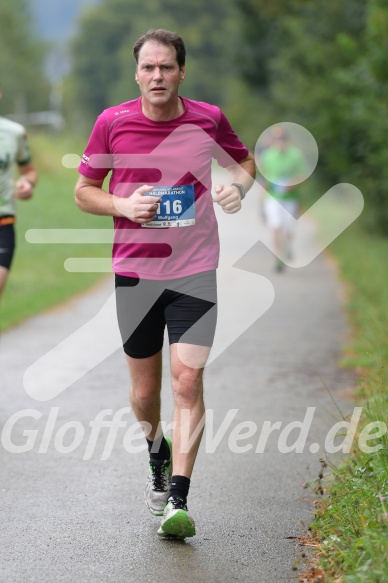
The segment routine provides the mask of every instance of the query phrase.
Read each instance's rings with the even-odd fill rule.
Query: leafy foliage
[[[184,37],[188,54],[188,69],[183,92],[189,97],[217,103],[221,105],[227,101],[225,96],[229,81],[234,73],[229,65],[231,50],[227,48],[233,40],[233,5],[230,1],[223,4],[200,0],[189,7],[175,0],[151,0],[146,3],[141,3],[137,0],[106,0],[85,14],[80,23],[79,34],[75,39],[72,47],[73,63],[73,74],[71,79],[77,104],[89,119],[93,119],[105,108],[115,103],[123,102],[138,96],[138,88],[134,81],[135,65],[132,55],[132,47],[138,37],[150,28],[166,28],[177,31]]]
[[[366,201],[365,224],[388,235],[388,171],[386,163],[386,139],[388,123],[385,113],[388,100],[387,78],[388,74],[387,40],[388,8],[384,0],[345,0],[339,3],[334,0],[322,3],[312,1],[280,0],[269,6],[264,0],[244,0],[240,6],[244,24],[241,30],[242,34],[240,46],[244,40],[245,68],[247,56],[251,53],[258,58],[251,68],[257,82],[245,72],[244,77],[254,90],[259,91],[265,86],[265,99],[271,101],[271,108],[278,120],[290,120],[304,125],[317,138],[320,154],[320,170],[330,182],[352,182],[360,188]],[[264,75],[258,72],[259,62],[264,62]],[[251,33],[257,30],[258,39]]]
[[[28,0],[15,0],[11,3],[7,0],[0,0],[0,74],[0,85],[3,91],[2,110],[6,113],[13,112],[18,103],[29,111],[33,111],[42,107],[47,107],[48,97],[48,87],[43,75],[43,59],[45,50],[43,45],[34,38],[31,25],[31,19]]]

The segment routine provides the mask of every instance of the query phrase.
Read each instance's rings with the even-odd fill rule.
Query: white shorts
[[[268,196],[264,201],[264,211],[267,225],[273,229],[283,228],[288,232],[293,232],[294,220],[297,216],[299,206],[298,201],[289,199],[281,200]]]

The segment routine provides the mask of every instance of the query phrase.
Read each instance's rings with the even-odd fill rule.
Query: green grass
[[[340,262],[340,269],[343,276],[351,285],[351,293],[348,305],[355,330],[355,336],[354,341],[350,349],[347,362],[350,366],[363,367],[374,370],[380,367],[381,363],[388,361],[388,271],[387,267],[388,251],[388,239],[383,237],[366,233],[356,226],[349,230],[334,244],[333,249]]]
[[[326,484],[327,493],[318,504],[314,522],[311,526],[313,536],[320,542],[316,556],[316,566],[318,571],[324,572],[326,581],[353,583],[385,583],[388,578],[388,432],[368,445],[382,445],[378,451],[371,453],[362,452],[356,442],[352,452],[339,467],[331,467],[332,472]],[[359,370],[361,380],[358,395],[364,406],[362,421],[359,425],[360,430],[371,422],[379,421],[388,425],[388,394],[385,370],[388,354],[388,272],[387,267],[388,239],[363,232],[358,225],[354,225],[341,235],[333,245],[332,250],[338,259],[340,272],[348,285],[348,305],[354,332],[352,344],[347,349],[342,363]]]
[[[97,217],[83,213],[74,204],[74,186],[78,177],[77,169],[65,169],[62,164],[62,155],[69,153],[82,154],[85,140],[65,135],[30,134],[30,138],[35,164],[39,173],[39,179],[34,196],[30,201],[18,201],[17,224],[17,247],[11,271],[0,307],[0,326],[3,331],[37,313],[61,302],[89,287],[102,277],[102,273],[68,273],[64,267],[64,261],[69,257],[111,257],[111,246],[107,244],[86,245],[68,244],[32,244],[25,241],[25,234],[29,229],[66,228],[84,229],[99,228],[112,229],[112,220],[108,217]]]

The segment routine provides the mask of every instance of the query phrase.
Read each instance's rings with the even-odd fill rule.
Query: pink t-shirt
[[[139,186],[146,184],[162,187],[183,186],[182,191],[194,188],[195,203],[188,213],[196,219],[187,222],[190,226],[147,228],[124,217],[114,217],[113,271],[119,274],[153,280],[173,279],[217,268],[219,256],[219,243],[218,230],[211,193],[211,164],[214,157],[222,168],[237,163],[248,155],[248,150],[237,137],[224,114],[217,106],[182,98],[185,110],[181,116],[166,122],[154,122],[142,114],[141,98],[105,110],[97,119],[78,170],[83,176],[102,181],[111,170],[109,193],[128,198]],[[181,206],[179,200],[173,208],[179,210]],[[185,222],[177,220],[179,226]]]

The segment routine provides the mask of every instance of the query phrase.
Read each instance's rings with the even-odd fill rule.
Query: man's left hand
[[[14,198],[23,200],[27,200],[31,198],[33,194],[33,185],[27,180],[23,178],[21,178],[16,182],[15,187],[16,189],[14,193]]]
[[[228,214],[232,214],[238,212],[241,208],[241,198],[239,189],[233,185],[228,186],[222,185],[218,185],[214,188],[216,195],[213,199],[213,201],[221,206],[224,212]]]

